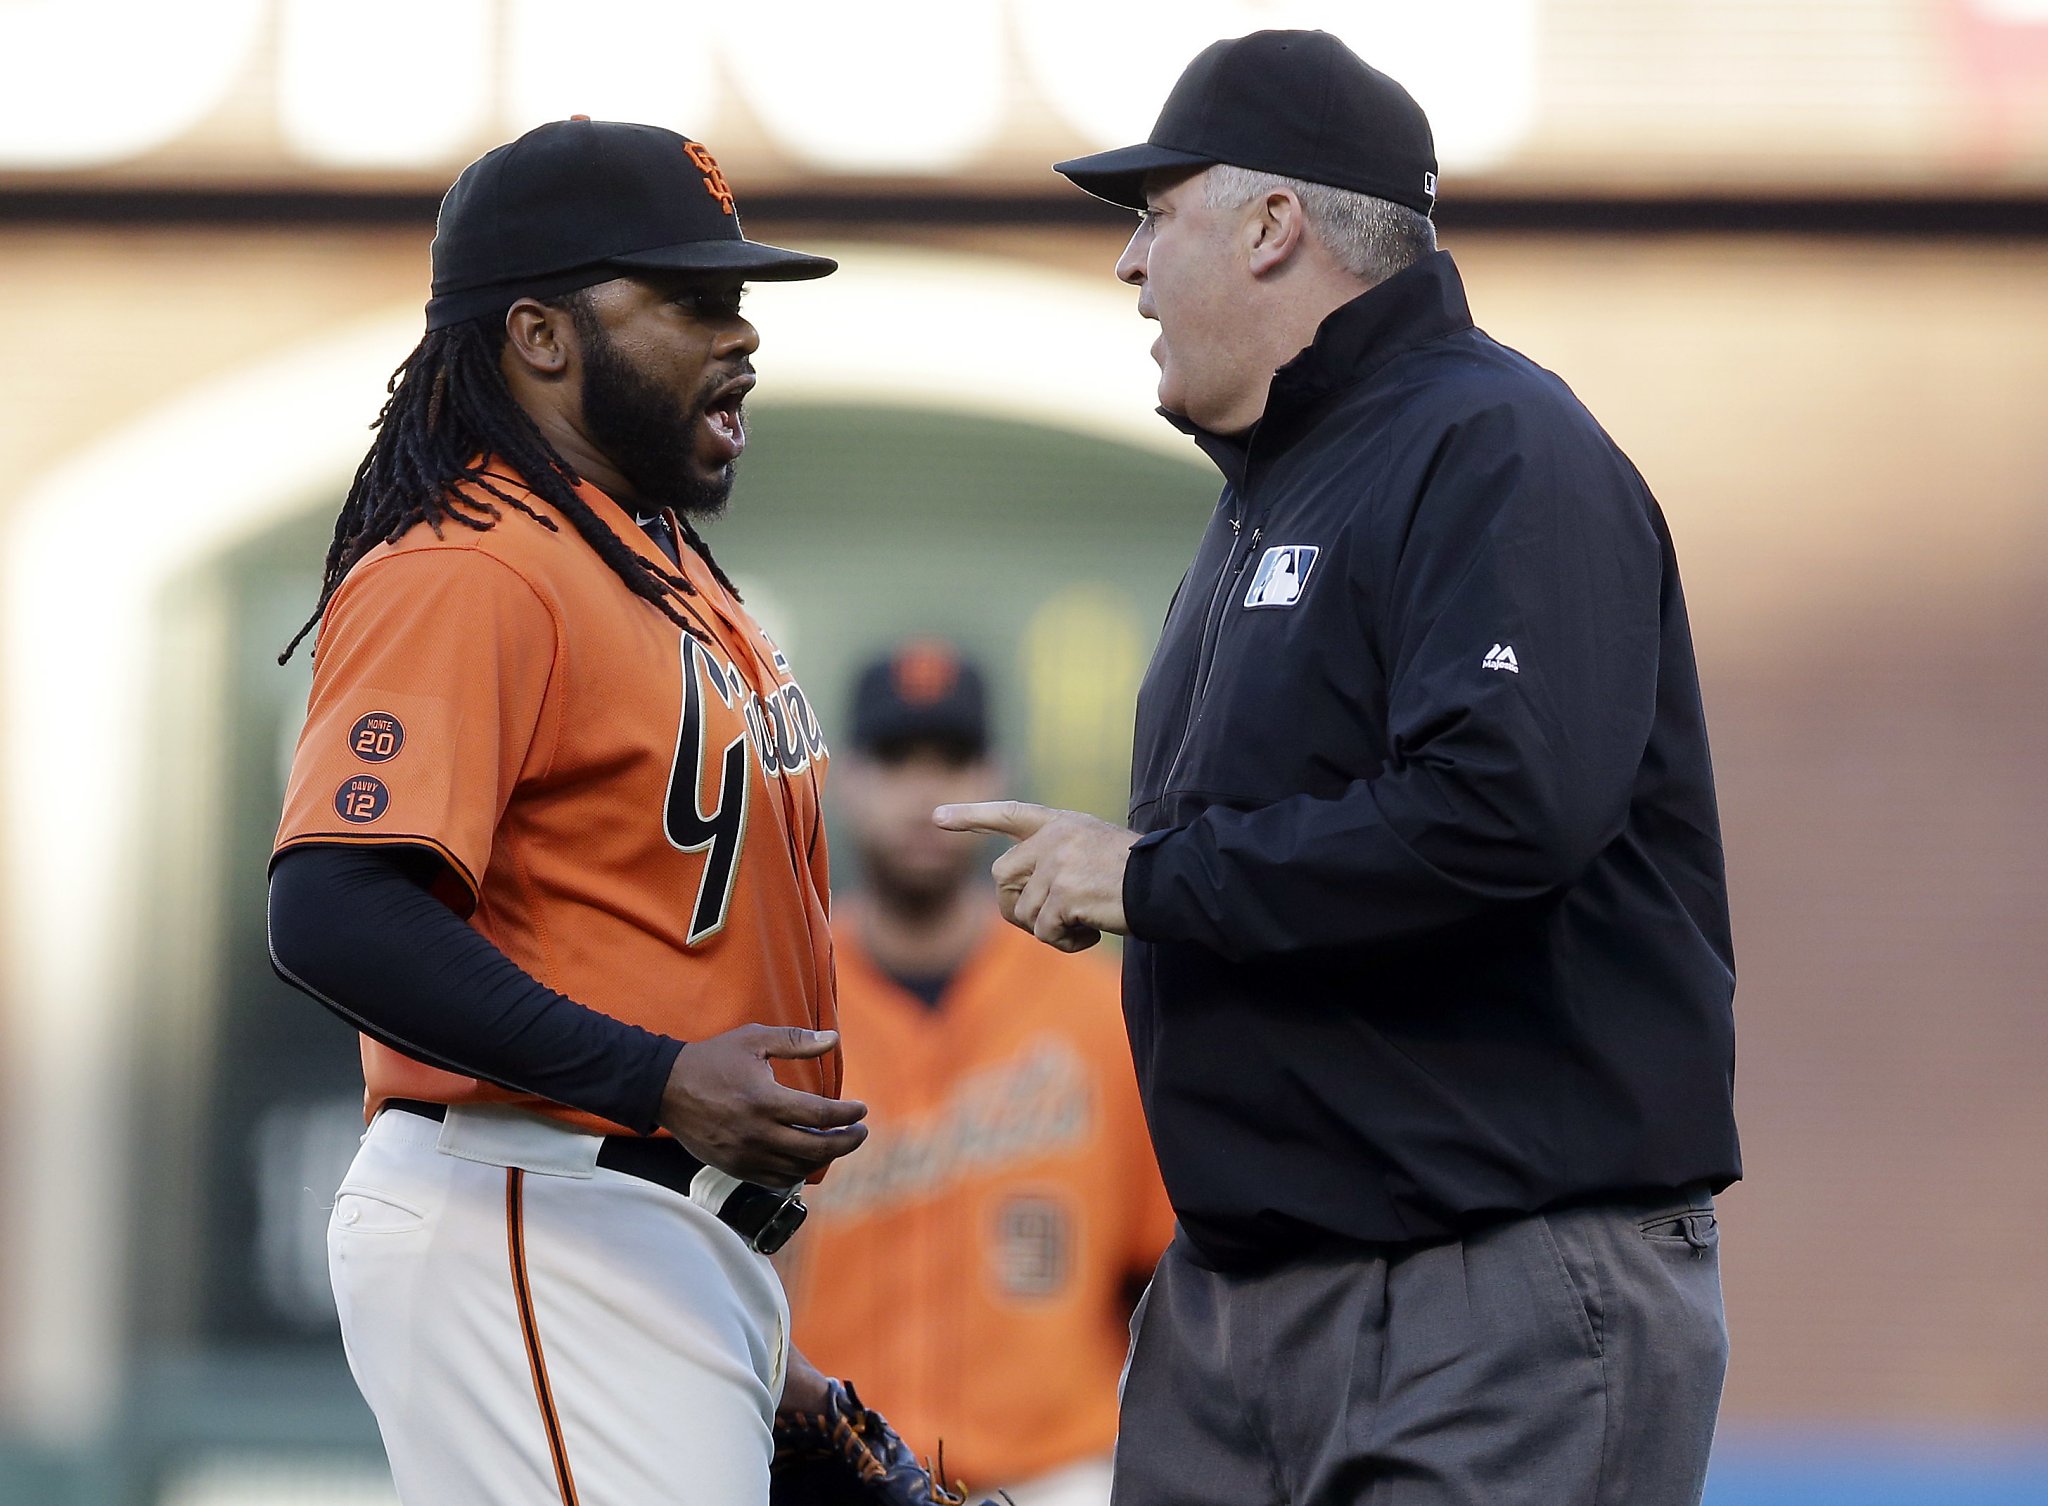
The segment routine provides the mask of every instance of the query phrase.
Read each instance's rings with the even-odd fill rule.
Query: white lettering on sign
[[[0,89],[0,168],[69,171],[136,158],[181,136],[215,109],[242,73],[265,19],[267,0],[103,0],[87,6],[71,0],[13,0],[0,6],[0,57],[7,60],[6,86]]]
[[[1986,19],[1995,23],[2023,26],[2048,26],[2048,0],[1970,0],[1970,6]]]
[[[755,12],[726,31],[723,51],[734,76],[769,134],[795,158],[813,169],[857,175],[940,174],[960,169],[993,146],[1006,116],[1010,96],[1002,7],[997,0],[893,0],[889,3],[848,4],[843,0],[783,0],[771,25]]]
[[[1534,0],[1438,0],[1428,5],[1374,3],[1355,7],[1356,21],[1341,28],[1345,40],[1355,51],[1406,87],[1429,115],[1439,165],[1447,170],[1470,172],[1489,168],[1511,156],[1533,130],[1537,113],[1538,13]]]
[[[1097,0],[1019,0],[1012,8],[1013,25],[1029,71],[1060,115],[1095,148],[1117,147],[1145,140],[1172,85],[1191,57],[1215,40],[1268,28],[1315,27],[1315,5],[1296,0],[1264,5],[1243,0],[1178,0],[1172,5],[1136,6],[1103,5]],[[1377,8],[1370,3],[1346,8],[1355,13]]]
[[[672,0],[507,0],[508,50],[499,128],[508,138],[540,124],[578,114],[664,126],[695,138],[710,135],[723,107],[716,70],[717,50],[708,28],[707,7]]]
[[[493,55],[488,0],[441,0],[424,5],[415,0],[283,0],[279,32],[279,123],[286,139],[306,162],[341,168],[423,168],[464,156],[488,124],[489,76],[482,67],[461,62]]]
[[[14,65],[0,97],[0,171],[72,171],[110,166],[171,148],[258,170],[280,164],[258,107],[272,111],[284,162],[358,171],[447,171],[533,125],[575,113],[660,124],[715,142],[737,115],[754,121],[797,170],[858,176],[955,175],[998,155],[1004,177],[1034,175],[1051,156],[1142,141],[1184,63],[1212,40],[1261,28],[1328,24],[1330,7],[1307,0],[1187,0],[1141,12],[1080,0],[787,0],[772,19],[670,0],[228,0],[99,0],[0,0],[0,55]],[[1356,0],[1333,28],[1374,65],[1408,85],[1431,115],[1440,159],[1459,170],[1489,166],[1521,144],[1534,121],[1537,0]],[[275,51],[256,47],[275,20]]]

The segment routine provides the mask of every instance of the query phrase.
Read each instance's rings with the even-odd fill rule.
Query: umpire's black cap
[[[1091,194],[1127,207],[1144,208],[1143,181],[1154,170],[1191,169],[1222,163],[1369,194],[1429,214],[1434,206],[1437,168],[1432,134],[1425,112],[1399,83],[1365,63],[1336,37],[1324,31],[1268,30],[1216,42],[1195,56],[1173,88],[1146,143],[1056,163],[1054,169]]]
[[[798,280],[825,276],[838,268],[833,260],[745,239],[729,183],[704,145],[662,127],[579,117],[540,126],[482,156],[463,170],[442,201],[432,247],[433,295],[426,307],[429,331],[500,312],[521,296],[548,298],[642,269],[737,273],[750,280]]]
[[[917,746],[935,745],[969,758],[985,756],[991,743],[987,683],[979,667],[950,643],[934,638],[917,638],[899,644],[887,654],[864,665],[855,678],[851,710],[851,735],[854,746],[872,756],[888,759]]]

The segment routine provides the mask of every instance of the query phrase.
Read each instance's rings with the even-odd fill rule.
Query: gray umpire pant
[[[1317,1253],[1256,1274],[1227,1274],[1198,1266],[1177,1236],[1135,1315],[1114,1466],[1114,1506],[1696,1506],[1701,1497],[1727,1356],[1712,1200],[1703,1195],[1580,1207],[1504,1222],[1450,1243]]]

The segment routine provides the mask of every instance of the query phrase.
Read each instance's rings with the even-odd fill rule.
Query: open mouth
[[[755,384],[754,376],[742,376],[720,388],[703,407],[703,416],[715,465],[722,466],[736,460],[746,447],[746,434],[743,407],[745,397]]]

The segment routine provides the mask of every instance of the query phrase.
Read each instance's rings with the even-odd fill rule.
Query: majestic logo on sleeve
[[[1482,665],[1484,669],[1503,671],[1519,674],[1519,666],[1516,654],[1512,645],[1497,643],[1483,656]]]
[[[1268,549],[1262,558],[1243,603],[1244,607],[1292,607],[1300,599],[1320,552],[1317,545],[1278,545]]]

